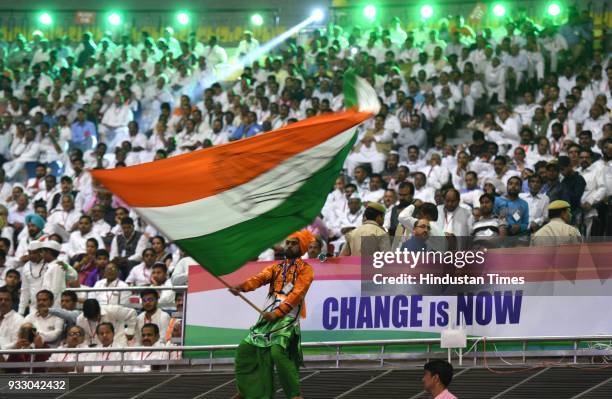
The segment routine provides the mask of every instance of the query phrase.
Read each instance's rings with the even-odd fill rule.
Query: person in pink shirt
[[[424,388],[425,391],[431,394],[433,399],[457,399],[457,397],[448,391],[447,387],[450,385],[453,375],[453,368],[451,364],[443,360],[434,360],[424,364],[424,374],[422,379]]]

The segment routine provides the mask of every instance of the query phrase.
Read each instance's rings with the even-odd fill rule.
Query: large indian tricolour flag
[[[209,271],[217,276],[230,273],[291,233],[311,223],[318,214],[356,139],[355,129],[358,125],[379,111],[379,103],[374,91],[363,79],[345,75],[345,95],[348,103],[355,106],[346,111],[326,114],[301,121],[277,130],[242,140],[150,163],[125,168],[92,171],[92,176],[132,207],[137,213],[185,251]]]

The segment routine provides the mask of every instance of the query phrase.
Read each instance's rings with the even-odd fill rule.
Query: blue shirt
[[[519,225],[520,229],[519,233],[524,233],[528,231],[529,223],[529,208],[528,204],[525,200],[518,198],[515,200],[511,200],[505,197],[496,197],[494,208],[494,212],[498,215],[505,214],[509,231],[512,225]],[[504,212],[500,211],[504,210]]]
[[[85,141],[88,137],[97,137],[96,127],[93,122],[87,120],[83,122],[76,121],[71,125],[72,137],[72,142],[81,142]]]
[[[45,115],[43,118],[43,122],[45,122],[49,124],[49,127],[54,127],[57,123],[57,119],[53,116],[49,115]]]
[[[423,251],[427,249],[427,245],[425,240],[424,240],[420,237],[412,236],[406,241],[402,244],[401,248],[402,252],[405,249],[409,251]]]
[[[257,124],[255,124],[248,126],[244,124],[241,124],[231,136],[229,141],[237,140],[254,136],[261,132],[263,130],[261,126]]]

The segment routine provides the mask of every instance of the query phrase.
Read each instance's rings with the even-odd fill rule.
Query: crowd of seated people
[[[182,294],[155,288],[186,284],[188,267],[195,262],[92,177],[88,170],[128,167],[258,135],[310,117],[344,109],[343,73],[352,67],[374,87],[381,103],[380,113],[359,127],[357,142],[318,216],[309,227],[317,236],[306,257],[340,255],[350,233],[369,220],[379,220],[386,234],[407,239],[429,225],[431,235],[530,237],[557,218],[585,237],[611,234],[612,197],[612,65],[609,51],[594,45],[593,26],[589,13],[570,8],[562,25],[547,19],[537,23],[525,16],[510,17],[497,27],[467,25],[462,16],[447,17],[409,30],[397,17],[375,28],[333,25],[312,31],[304,43],[292,38],[251,64],[234,80],[219,80],[229,58],[217,37],[177,39],[169,29],[158,39],[145,32],[136,41],[126,35],[95,38],[87,32],[78,42],[36,34],[0,44],[0,286],[0,348],[161,345],[180,334],[180,322],[168,312],[182,308]],[[76,293],[66,288],[132,287],[148,287],[152,290]],[[237,53],[248,54],[259,45],[251,32],[245,32]],[[273,247],[260,255],[259,260],[273,260],[276,252]]]

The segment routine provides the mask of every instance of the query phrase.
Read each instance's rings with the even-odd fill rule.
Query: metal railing
[[[66,288],[66,291],[81,292],[95,292],[124,291],[140,291],[153,289],[162,291],[165,290],[170,290],[174,291],[183,292],[187,291],[188,286],[184,285],[179,286],[141,286],[119,287],[86,287],[70,288]]]
[[[76,293],[82,292],[86,293],[91,292],[127,292],[148,290],[152,289],[160,291],[165,291],[169,290],[186,293],[188,286],[186,285],[182,285],[178,286],[141,286],[119,287],[88,287],[66,288],[66,291],[72,291]],[[164,306],[162,303],[159,307],[163,310],[165,310],[171,313],[171,317],[179,317],[183,320],[186,320],[186,307],[187,299],[185,295],[184,299],[182,312],[171,312],[172,310],[176,310],[176,306]],[[184,338],[186,325],[184,321],[181,326],[182,327],[181,338],[181,344]],[[136,308],[137,304],[122,304],[121,306],[132,308]]]
[[[105,348],[101,347],[85,348],[16,349],[0,350],[0,355],[20,354],[30,355],[30,362],[0,362],[0,369],[13,369],[17,368],[33,370],[40,368],[78,368],[86,366],[119,366],[121,371],[130,371],[125,367],[134,366],[163,366],[167,372],[171,366],[208,366],[208,370],[212,371],[215,365],[231,365],[234,361],[232,357],[214,357],[215,352],[236,350],[239,345],[202,345],[200,346],[176,346]],[[301,345],[306,349],[324,349],[333,350],[333,354],[306,355],[305,360],[309,362],[334,362],[337,369],[343,361],[377,361],[382,368],[388,360],[427,360],[445,357],[446,352],[432,350],[441,343],[439,338],[426,338],[422,339],[406,339],[351,341],[306,342]],[[480,341],[484,344],[512,343],[521,345],[523,349],[503,351],[475,351],[464,354],[464,358],[472,358],[476,366],[479,359],[495,357],[521,358],[524,365],[528,357],[572,357],[571,364],[578,365],[578,357],[612,356],[612,345],[604,349],[580,348],[580,343],[593,342],[612,341],[612,335],[594,335],[588,336],[495,337],[471,337],[467,339],[468,344],[477,345]],[[49,362],[35,362],[35,355],[56,353],[65,354],[76,354],[75,361]],[[138,361],[126,359],[126,354],[134,352],[168,352],[168,359],[147,359]],[[527,350],[528,343],[562,342],[572,348],[560,349]],[[121,353],[121,359],[112,361],[99,361],[78,357],[93,353],[109,353]],[[380,347],[380,349],[371,353],[343,353],[343,348],[360,347]],[[426,350],[398,352],[387,352],[388,348],[394,346],[425,346]],[[183,358],[182,353],[203,352],[203,357]],[[171,353],[181,353],[181,358],[175,359],[170,358]]]

